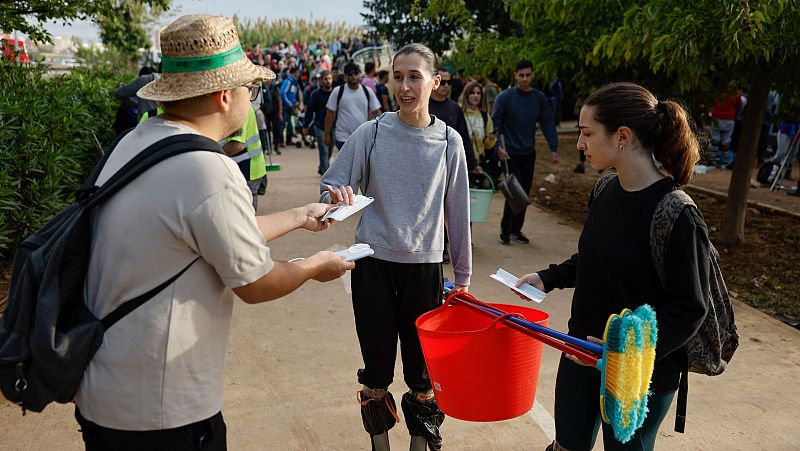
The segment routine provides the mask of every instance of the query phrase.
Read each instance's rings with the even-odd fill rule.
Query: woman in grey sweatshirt
[[[398,51],[393,60],[392,88],[400,106],[398,113],[385,113],[375,120],[364,123],[352,134],[321,181],[322,202],[352,202],[355,191],[376,199],[363,212],[356,230],[356,242],[368,243],[374,251],[374,256],[358,260],[352,274],[352,296],[355,319],[364,365],[357,373],[363,388],[359,393],[365,427],[371,436],[374,451],[388,449],[388,431],[395,423],[395,403],[387,388],[393,380],[397,342],[400,338],[404,378],[411,391],[403,395],[401,404],[410,433],[412,450],[440,449],[442,440],[438,428],[445,417],[436,404],[414,322],[420,315],[441,305],[444,234],[443,224],[447,227],[457,290],[466,290],[471,276],[471,255],[467,169],[462,139],[457,132],[429,113],[428,103],[431,92],[437,88],[436,59],[431,50],[421,44],[410,44]]]

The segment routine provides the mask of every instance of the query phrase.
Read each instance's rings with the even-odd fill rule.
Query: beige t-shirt
[[[251,194],[236,164],[225,155],[208,152],[193,152],[169,158],[151,168],[121,190],[94,213],[92,253],[84,291],[89,309],[98,317],[103,317],[121,304],[156,287],[179,272],[199,256],[197,261],[171,285],[118,322],[105,333],[102,345],[86,370],[75,400],[84,417],[104,427],[126,430],[149,430],[175,428],[207,418],[221,410],[223,395],[223,374],[234,295],[230,289],[248,284],[267,274],[274,265],[264,239],[256,224]],[[102,184],[136,154],[154,142],[171,135],[197,132],[177,123],[154,118],[140,125],[122,140],[112,154],[98,180]]]

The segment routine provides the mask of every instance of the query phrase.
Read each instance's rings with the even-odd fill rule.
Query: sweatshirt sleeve
[[[359,126],[348,139],[329,168],[320,180],[320,202],[331,203],[331,197],[325,186],[327,185],[334,187],[349,186],[357,193],[364,178],[366,156],[372,146],[374,137],[375,120],[371,120]]]
[[[455,284],[468,286],[470,282],[472,263],[471,240],[469,226],[469,193],[466,158],[461,136],[452,129],[449,131],[448,154],[448,185],[446,189],[444,209],[446,227],[450,243],[450,254],[452,258],[455,277]]]
[[[658,324],[657,361],[685,345],[689,338],[697,332],[707,312],[706,296],[709,291],[709,257],[710,248],[706,224],[696,209],[687,206],[678,218],[669,236],[664,262],[667,302],[656,311]]]
[[[548,269],[538,271],[538,274],[542,280],[545,288],[545,292],[549,292],[556,288],[560,289],[567,288],[574,288],[575,284],[578,262],[579,253],[575,253],[567,260],[560,264],[553,264],[549,265]]]

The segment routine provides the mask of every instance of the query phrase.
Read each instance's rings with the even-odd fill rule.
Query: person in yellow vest
[[[142,123],[151,117],[152,111],[145,111],[142,115],[139,120],[139,123]],[[160,115],[164,112],[163,107],[159,106],[155,109],[155,114],[154,116]]]
[[[241,170],[247,182],[253,197],[253,207],[257,212],[258,189],[263,179],[266,185],[266,166],[255,113],[251,105],[248,116],[240,132],[220,141],[225,153],[233,159]]]

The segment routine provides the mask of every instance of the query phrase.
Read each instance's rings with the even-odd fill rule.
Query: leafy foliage
[[[453,18],[441,15],[422,15],[430,3],[426,0],[416,0],[412,2],[405,0],[372,0],[363,2],[364,7],[369,11],[361,14],[365,22],[371,29],[370,35],[375,38],[386,37],[398,48],[413,42],[423,43],[439,55],[450,49],[453,38],[462,35],[462,28],[458,26]],[[456,9],[453,13],[463,12],[463,9]]]
[[[139,49],[149,47],[151,43],[149,31],[151,25],[155,24],[160,15],[169,8],[170,0],[160,0],[156,3],[150,4],[144,3],[138,0],[117,0],[95,15],[94,22],[99,26],[99,35],[102,41],[107,47],[133,59],[137,58]]]
[[[40,227],[47,219],[73,201],[75,193],[98,158],[95,136],[103,146],[110,144],[114,137],[113,123],[115,110],[118,104],[111,93],[121,84],[129,81],[135,75],[115,70],[96,70],[78,69],[67,75],[46,77],[45,68],[36,66],[28,67],[0,62],[0,107],[0,182],[0,258],[7,258],[12,255],[16,245]]]
[[[52,36],[45,28],[45,22],[51,20],[59,20],[65,23],[76,20],[91,19],[99,15],[112,16],[116,8],[123,4],[138,4],[165,9],[169,6],[169,0],[60,0],[56,1],[48,0],[0,0],[0,29],[7,31],[20,31],[26,34],[33,40],[39,41],[52,42]]]

